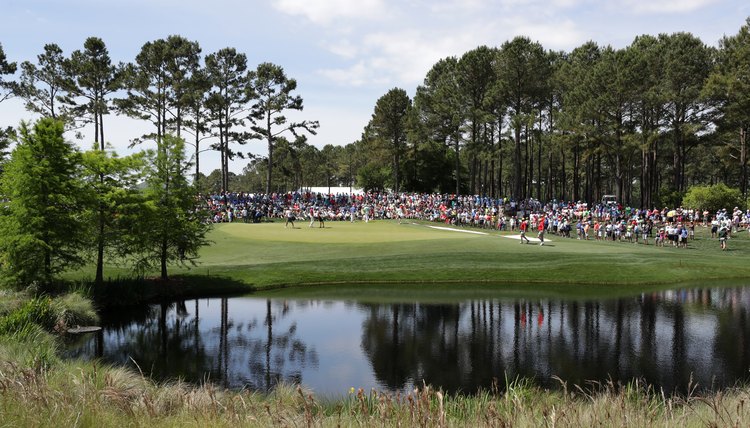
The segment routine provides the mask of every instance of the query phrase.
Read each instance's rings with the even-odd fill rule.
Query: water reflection
[[[591,380],[626,382],[636,377],[666,391],[685,391],[691,381],[704,388],[726,387],[747,379],[750,368],[748,312],[750,305],[750,288],[721,288],[666,291],[624,299],[589,301],[539,300],[489,300],[436,304],[417,303],[383,304],[314,300],[276,300],[245,297],[226,299],[205,299],[151,306],[139,313],[105,319],[102,349],[96,350],[96,338],[70,345],[69,354],[88,358],[100,354],[105,361],[131,366],[160,380],[180,378],[197,383],[211,381],[226,387],[268,391],[280,382],[301,383],[321,393],[342,394],[351,387],[403,390],[424,382],[451,391],[471,392],[492,386],[493,379],[528,377],[545,386],[556,387],[554,376],[579,385]]]

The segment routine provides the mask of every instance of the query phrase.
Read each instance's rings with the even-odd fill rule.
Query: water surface
[[[717,389],[748,380],[750,371],[750,287],[675,289],[624,298],[594,300],[487,298],[436,303],[371,303],[346,300],[245,297],[200,299],[148,306],[137,312],[104,317],[102,334],[87,336],[70,344],[68,355],[88,358],[98,356],[107,362],[131,367],[159,380],[182,379],[197,383],[211,381],[228,388],[268,391],[280,382],[301,384],[323,395],[343,395],[352,387],[393,391],[407,390],[424,383],[453,392],[471,392],[491,388],[495,378],[502,386],[506,379],[531,378],[541,386],[559,387],[554,375],[571,384],[585,385],[589,381],[625,383],[636,378],[669,392],[682,392],[697,384],[699,389]]]

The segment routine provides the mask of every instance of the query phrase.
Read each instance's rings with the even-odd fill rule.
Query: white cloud
[[[439,14],[446,14],[465,13],[480,10],[483,8],[483,0],[444,0],[440,1],[428,1],[419,6],[424,7],[432,13]]]
[[[318,74],[323,76],[343,86],[361,86],[368,82],[372,77],[372,71],[362,60],[347,68],[327,69],[318,70]]]
[[[572,8],[577,6],[583,2],[585,0],[551,0],[551,4],[554,6],[561,8]]]
[[[546,49],[564,49],[568,50],[578,45],[584,41],[586,37],[576,26],[574,22],[567,20],[557,23],[553,23],[527,22],[523,20],[517,19],[508,22],[508,26],[512,29],[513,36],[527,36],[533,41],[538,41]]]
[[[365,35],[358,43],[361,51],[359,60],[349,67],[319,70],[319,73],[341,85],[362,86],[370,84],[407,85],[411,86],[421,83],[429,69],[440,59],[448,56],[461,54],[486,42],[487,36],[481,28],[462,28],[439,31],[430,31],[406,30],[386,32],[377,32]],[[333,52],[336,47],[328,47]]]
[[[634,12],[639,13],[685,13],[694,11],[716,2],[718,0],[624,0],[623,5],[628,11],[628,8]]]
[[[349,0],[275,0],[273,4],[276,9],[286,14],[303,16],[312,22],[319,25],[327,25],[338,19],[365,18],[382,17],[387,11],[384,0],[359,0],[355,1]]]
[[[519,35],[528,36],[534,41],[538,41],[547,49],[571,49],[587,39],[571,20],[564,20],[557,22],[546,20],[531,21],[519,18],[507,17],[499,21],[477,20],[468,24],[463,23],[450,27],[394,30],[369,33],[354,41],[346,44],[351,49],[340,52],[340,45],[328,46],[328,50],[342,56],[358,50],[358,54],[352,57],[353,63],[349,66],[319,70],[319,74],[343,86],[362,86],[372,84],[384,84],[411,87],[420,84],[429,70],[438,60],[450,56],[460,56],[470,50],[482,45],[499,46],[507,40]]]
[[[360,50],[359,46],[356,45],[347,39],[343,39],[327,45],[324,42],[323,47],[327,49],[331,52],[341,57],[349,59],[355,58]]]

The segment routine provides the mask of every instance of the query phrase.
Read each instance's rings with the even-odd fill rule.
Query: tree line
[[[229,189],[229,166],[232,159],[253,156],[241,148],[253,139],[266,142],[266,191],[270,192],[273,181],[274,152],[279,140],[292,140],[296,144],[305,144],[306,134],[315,134],[318,121],[291,122],[286,117],[285,112],[303,109],[303,99],[295,93],[297,86],[296,80],[288,77],[281,66],[265,62],[252,69],[248,67],[247,56],[230,47],[202,56],[200,45],[181,36],[173,35],[166,38],[145,43],[133,62],[114,64],[103,40],[97,37],[88,37],[81,48],[66,56],[57,44],[52,43],[45,45],[36,62],[26,61],[19,65],[9,61],[0,44],[0,103],[13,95],[24,100],[26,109],[41,116],[61,120],[68,131],[76,131],[87,125],[93,125],[95,141],[103,151],[105,144],[105,117],[112,112],[150,123],[151,131],[132,142],[155,141],[158,147],[166,134],[173,134],[191,146],[195,181],[200,179],[200,154],[207,150],[218,150],[221,160],[221,189]],[[6,156],[14,128],[6,128],[0,137],[2,153]]]
[[[279,145],[277,162],[282,174],[272,188],[279,192],[308,185],[357,186],[366,188],[485,195],[501,197],[597,201],[605,194],[615,194],[622,203],[646,207],[679,205],[689,186],[724,184],[748,196],[748,129],[750,122],[750,19],[736,34],[722,38],[717,48],[710,47],[690,33],[682,33],[638,36],[628,47],[617,49],[589,41],[569,52],[551,51],[526,37],[517,37],[497,47],[480,46],[458,57],[447,57],[434,64],[411,98],[403,88],[393,88],[377,100],[371,118],[359,140],[345,146],[325,146],[321,150],[288,142]],[[265,164],[254,160],[234,180],[244,189],[259,189]],[[216,189],[217,175],[207,177],[208,188]]]
[[[43,290],[59,281],[61,272],[89,265],[96,265],[95,284],[100,286],[104,280],[105,256],[114,264],[127,265],[142,274],[153,268],[160,269],[161,280],[168,279],[167,265],[173,263],[191,264],[197,256],[198,249],[209,242],[205,238],[209,226],[196,196],[195,188],[188,181],[188,169],[191,165],[186,159],[183,140],[170,134],[164,135],[157,149],[122,157],[110,150],[103,150],[98,147],[82,152],[64,138],[64,122],[51,118],[42,118],[32,125],[24,122],[19,127],[15,146],[0,176],[0,260],[0,285],[15,288],[34,286]]]
[[[616,49],[589,41],[569,52],[549,51],[526,37],[517,37],[497,48],[481,46],[460,56],[441,59],[431,68],[412,100],[402,88],[391,89],[377,101],[372,118],[353,150],[367,155],[358,176],[362,184],[402,189],[480,194],[502,197],[598,201],[604,193],[615,193],[620,201],[645,207],[661,204],[677,205],[690,185],[724,183],[748,196],[747,134],[750,123],[750,18],[736,35],[724,37],[715,49],[688,33],[638,36],[628,47]]]
[[[18,80],[0,80],[1,100],[12,94],[25,99],[28,110],[63,120],[69,130],[90,122],[96,130],[93,139],[103,145],[105,116],[111,111],[151,123],[153,132],[140,138],[158,141],[169,132],[186,139],[193,150],[194,181],[203,192],[239,191],[282,192],[312,186],[356,186],[364,188],[487,195],[501,197],[598,201],[603,194],[615,194],[621,202],[638,206],[678,205],[690,185],[723,183],[748,194],[747,135],[750,111],[750,19],[735,34],[722,38],[714,49],[690,33],[638,35],[628,47],[617,49],[590,41],[568,52],[548,50],[527,37],[517,37],[497,47],[480,46],[460,56],[445,57],[433,65],[411,98],[403,88],[393,88],[377,100],[371,118],[358,140],[342,146],[328,144],[318,150],[306,140],[319,127],[316,121],[289,122],[284,113],[303,109],[295,80],[287,77],[281,67],[266,62],[249,71],[246,56],[229,47],[202,57],[199,45],[178,35],[146,43],[132,63],[113,65],[102,40],[91,37],[67,58],[55,44],[46,45],[36,64],[22,62]],[[206,175],[200,171],[200,152],[215,149],[221,154],[221,168]],[[256,156],[241,149],[252,138],[266,142],[268,155]],[[13,76],[17,69],[0,51],[0,73]],[[230,160],[244,156],[247,166],[238,175],[229,170]]]

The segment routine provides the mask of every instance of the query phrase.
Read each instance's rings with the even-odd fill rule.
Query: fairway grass
[[[245,284],[252,290],[326,284],[348,285],[381,284],[514,284],[518,287],[528,284],[576,284],[606,287],[689,283],[705,286],[723,285],[728,280],[744,280],[750,278],[749,258],[750,240],[744,231],[729,241],[729,251],[720,251],[718,241],[707,236],[704,228],[698,228],[697,237],[687,249],[615,242],[587,241],[551,236],[552,241],[543,246],[519,243],[517,239],[502,238],[513,233],[483,230],[487,235],[463,233],[428,227],[442,224],[414,222],[374,221],[369,223],[329,222],[324,229],[298,222],[295,228],[285,228],[282,222],[254,224],[236,223],[215,225],[209,236],[213,243],[201,251],[198,265],[190,269],[173,268],[172,273],[187,279],[199,277],[222,278]]]

